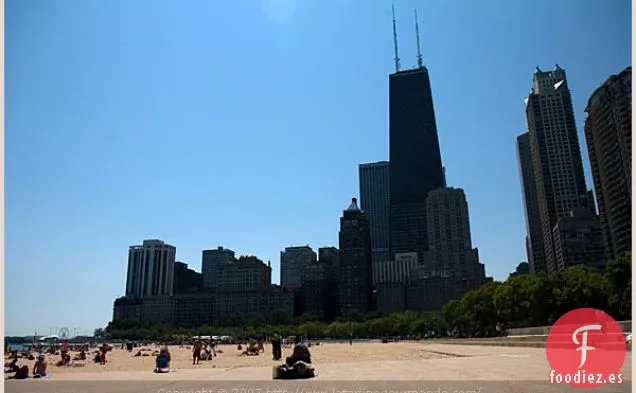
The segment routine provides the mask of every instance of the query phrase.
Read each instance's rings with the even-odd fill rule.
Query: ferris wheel
[[[64,327],[60,329],[58,333],[58,337],[62,340],[66,340],[70,338],[70,332],[68,328]]]

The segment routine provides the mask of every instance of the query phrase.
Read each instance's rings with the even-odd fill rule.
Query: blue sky
[[[160,238],[177,247],[177,258],[200,270],[201,250],[222,245],[272,262],[277,282],[280,250],[287,246],[309,244],[313,247],[336,245],[340,213],[358,193],[357,164],[388,159],[388,74],[393,71],[391,2],[383,0],[217,0],[213,1],[109,0],[6,0],[6,207],[5,334],[48,334],[53,326],[87,333],[111,320],[113,300],[124,293],[128,247],[147,238]],[[631,6],[628,0],[533,1],[395,0],[402,68],[416,65],[413,8],[418,7],[423,57],[430,72],[442,154],[449,185],[464,188],[468,199],[473,241],[490,276],[503,280],[525,256],[524,217],[515,149],[515,137],[526,129],[523,100],[529,91],[535,66],[551,70],[556,63],[566,69],[573,97],[585,165],[589,167],[582,131],[585,103],[590,93],[609,76],[631,64]],[[593,183],[587,170],[588,188]]]

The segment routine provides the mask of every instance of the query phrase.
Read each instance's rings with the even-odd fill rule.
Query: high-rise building
[[[407,296],[407,307],[418,311],[429,310],[440,310],[448,301],[461,298],[467,291],[477,288],[487,282],[484,265],[479,262],[478,250],[472,247],[468,209],[464,192],[461,188],[444,187],[430,192],[427,199],[427,207],[429,250],[423,253],[424,258],[419,265],[412,269],[411,276],[411,284],[408,289]]]
[[[390,260],[397,253],[417,252],[420,254],[428,249],[426,207],[426,197],[430,191],[444,186],[444,176],[428,69],[423,65],[419,47],[419,33],[416,19],[416,33],[418,44],[418,68],[409,70],[400,70],[394,19],[394,35],[396,72],[389,76],[389,190],[390,205],[389,220],[389,248]]]
[[[182,262],[176,261],[174,267],[173,292],[175,294],[182,294],[202,291],[202,274],[188,268],[188,265]]]
[[[217,288],[217,278],[220,264],[231,262],[235,260],[235,255],[234,251],[219,246],[217,249],[205,250],[202,251],[202,287],[208,290]]]
[[[307,245],[306,246],[288,247],[280,253],[280,283],[282,287],[290,289],[297,289],[301,287],[301,277],[303,268],[317,261],[317,255],[312,248]]]
[[[370,222],[372,253],[372,258],[374,265],[384,262],[388,262],[391,259],[389,255],[389,213],[390,209],[389,192],[389,162],[385,161],[363,164],[359,165],[360,206],[367,216]]]
[[[193,328],[200,327],[204,325],[211,326],[215,324],[215,295],[210,293],[183,293],[170,296],[157,296],[140,299],[123,297],[115,300],[113,311],[113,321],[130,320],[140,322],[148,322],[155,323],[160,322],[177,327]]]
[[[522,262],[517,265],[517,266],[514,272],[509,275],[509,277],[513,277],[518,276],[531,274],[530,269],[529,263],[527,262]]]
[[[175,327],[192,328],[198,328],[204,326],[212,326],[216,324],[215,318],[216,314],[215,310],[216,304],[216,299],[214,294],[208,293],[186,293],[184,294],[175,294],[173,297],[173,323]]]
[[[429,193],[427,200],[427,213],[429,240],[429,249],[435,251],[462,251],[472,248],[468,210],[468,206],[464,192],[461,188],[449,188],[440,188]]]
[[[537,68],[533,78],[533,88],[525,101],[529,135],[542,231],[547,271],[557,271],[557,266],[554,246],[553,229],[559,219],[568,216],[571,210],[582,206],[592,210],[590,195],[586,187],[584,174],[570,91],[568,85],[565,70],[557,65],[554,71],[542,71]]]
[[[605,246],[599,216],[593,214],[586,208],[577,208],[572,210],[570,216],[560,218],[553,229],[555,255],[556,267],[558,271],[562,271],[569,267],[579,265],[584,265],[590,267],[603,268],[607,261]]]
[[[429,251],[425,253],[425,257],[422,264],[440,272],[442,276],[460,279],[475,279],[479,281],[483,279],[483,266],[480,266],[477,250],[472,247],[468,206],[464,191],[460,188],[445,187],[430,192],[427,201]]]
[[[132,321],[141,321],[142,305],[142,300],[139,298],[132,298],[123,296],[115,299],[113,306],[113,321],[131,320]]]
[[[304,268],[302,273],[303,309],[306,313],[309,313],[322,321],[330,321],[336,316],[338,300],[337,296],[338,286],[338,282],[335,268],[332,264],[320,262],[309,265]]]
[[[269,294],[271,283],[271,266],[254,256],[241,256],[234,262],[220,264],[217,276],[216,304],[217,320],[222,324],[227,323],[237,317],[246,318],[254,318],[262,315],[269,303]]]
[[[241,256],[236,261],[229,263],[221,264],[217,278],[217,286],[218,292],[233,292],[254,291],[265,294],[269,291],[271,283],[271,266],[254,256]]]
[[[526,250],[530,272],[534,274],[547,271],[542,231],[538,197],[534,170],[530,140],[530,134],[527,132],[517,137],[517,154],[519,166],[523,198],[526,224]]]
[[[142,245],[129,247],[128,269],[127,273],[126,292],[126,297],[142,298],[154,296],[169,296],[173,294],[174,263],[175,263],[176,248],[160,240],[144,240]]]
[[[334,247],[321,247],[318,251],[318,257],[319,263],[330,265],[334,267],[336,274],[339,274],[340,266],[340,254],[338,248]]]
[[[339,243],[340,257],[340,267],[339,293],[340,315],[346,316],[355,311],[362,315],[364,315],[373,309],[372,267],[371,258],[371,244],[369,222],[364,212],[359,209],[356,198],[352,198],[352,204],[344,211],[340,221]]]
[[[174,296],[154,296],[152,297],[147,297],[141,300],[141,318],[140,322],[145,323],[156,323],[160,322],[169,325],[174,325]]]
[[[266,317],[271,317],[281,311],[284,312],[284,316],[287,321],[291,321],[294,315],[295,299],[295,291],[291,289],[287,289],[273,283],[270,287],[270,292],[268,298],[267,309],[265,311]],[[281,322],[279,318],[274,324],[280,324]]]
[[[631,67],[627,67],[620,74],[610,76],[591,96],[586,106],[587,118],[585,122],[585,132],[602,228],[609,259],[615,258],[623,252],[631,250],[631,209],[632,205],[631,192],[631,139],[632,133],[631,116],[632,112],[631,99]]]
[[[409,253],[400,253],[396,254],[394,260],[390,261],[378,261],[373,263],[373,285],[384,283],[402,283],[409,282],[412,269],[419,264],[419,258],[417,252],[413,252]]]
[[[402,311],[406,308],[407,285],[411,282],[412,278],[411,274],[414,268],[418,266],[419,262],[418,252],[412,252],[410,253],[397,253],[392,261],[374,263],[373,270],[373,282],[375,289],[377,311],[384,313],[390,313]]]

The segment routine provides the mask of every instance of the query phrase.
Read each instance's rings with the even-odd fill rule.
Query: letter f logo
[[[595,350],[595,348],[587,345],[588,331],[591,330],[601,330],[602,326],[600,325],[584,325],[575,330],[572,336],[572,339],[575,344],[580,344],[581,346],[577,348],[577,351],[581,351],[581,362],[578,368],[580,369],[586,362],[586,355],[588,350]],[[582,331],[582,342],[579,342],[577,336]]]

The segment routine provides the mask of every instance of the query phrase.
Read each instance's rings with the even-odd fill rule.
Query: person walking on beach
[[[272,337],[271,342],[272,343],[273,359],[277,361],[281,359],[282,355],[282,344],[281,337],[277,334]]]
[[[193,346],[193,365],[198,364],[201,356],[202,343],[200,340],[196,340]]]
[[[101,346],[100,351],[100,365],[105,365],[106,363],[106,354],[108,351],[108,347],[106,343],[105,343]]]

